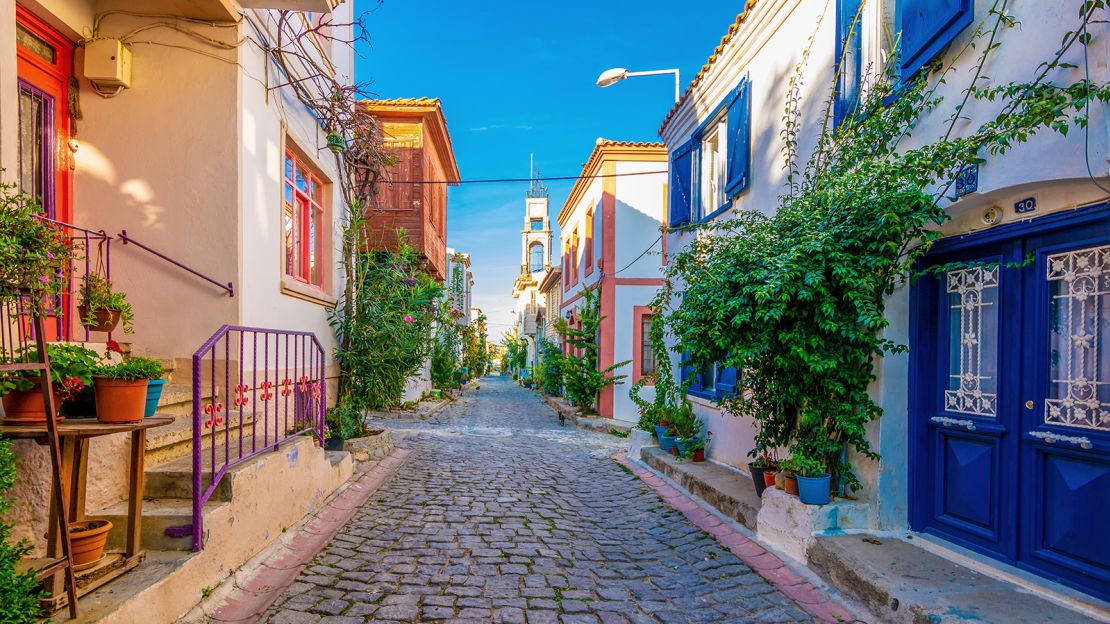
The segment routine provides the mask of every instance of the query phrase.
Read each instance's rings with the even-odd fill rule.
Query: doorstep
[[[640,451],[640,460],[654,470],[661,473],[726,516],[755,531],[761,504],[751,479],[745,475],[715,463],[703,462],[680,461],[656,447],[643,447]]]
[[[809,567],[833,586],[859,600],[884,621],[899,624],[1087,624],[1091,622],[1110,622],[1110,611],[1088,606],[1088,614],[1077,612],[1035,595],[1015,584],[996,579],[968,568],[902,539],[855,534],[817,536],[808,551]]]

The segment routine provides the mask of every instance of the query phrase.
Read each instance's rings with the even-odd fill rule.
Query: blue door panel
[[[997,541],[996,519],[998,460],[996,440],[967,437],[957,434],[948,435],[940,432],[944,456],[939,468],[943,473],[937,476],[940,481],[938,508],[940,515],[939,520],[959,528],[971,531],[986,539]]]
[[[1044,505],[1041,511],[1041,532],[1035,538],[1036,554],[1047,557],[1049,552],[1084,566],[1104,566],[1110,559],[1110,541],[1107,537],[1107,525],[1110,519],[1110,463],[1048,451],[1041,453],[1044,469]]]

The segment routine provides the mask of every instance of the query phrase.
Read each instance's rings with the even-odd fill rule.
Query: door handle
[[[1034,407],[1034,402],[1032,401],[1026,401],[1025,404],[1026,409],[1032,410]]]
[[[1070,436],[1044,431],[1031,431],[1027,434],[1032,437],[1040,439],[1046,443],[1051,444],[1058,442],[1062,442],[1077,445],[1083,449],[1092,449],[1092,444],[1087,437],[1079,436]]]
[[[933,416],[930,421],[948,427],[961,427],[965,428],[969,431],[977,430],[973,421],[964,419],[957,419],[944,416]]]

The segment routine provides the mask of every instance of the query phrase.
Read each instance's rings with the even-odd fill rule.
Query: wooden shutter
[[[750,171],[750,118],[751,114],[750,103],[750,84],[746,78],[736,88],[728,105],[727,120],[727,163],[725,193],[730,199],[748,186]]]
[[[690,141],[680,147],[675,151],[670,164],[670,179],[669,226],[674,227],[690,222],[692,199],[692,188],[691,179],[693,155],[692,148],[694,142]]]
[[[731,395],[735,392],[738,380],[737,369],[734,367],[723,367],[719,365],[718,370],[715,390],[717,398],[724,398]]]
[[[901,34],[901,76],[903,81],[909,80],[921,67],[927,63],[973,21],[973,0],[898,0],[896,11],[897,24]]]

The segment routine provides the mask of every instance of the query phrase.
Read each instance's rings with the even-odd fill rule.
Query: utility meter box
[[[132,74],[132,57],[130,49],[121,41],[117,39],[99,39],[90,41],[85,44],[84,67],[84,74],[87,79],[101,86],[115,86],[129,88],[131,84]]]

